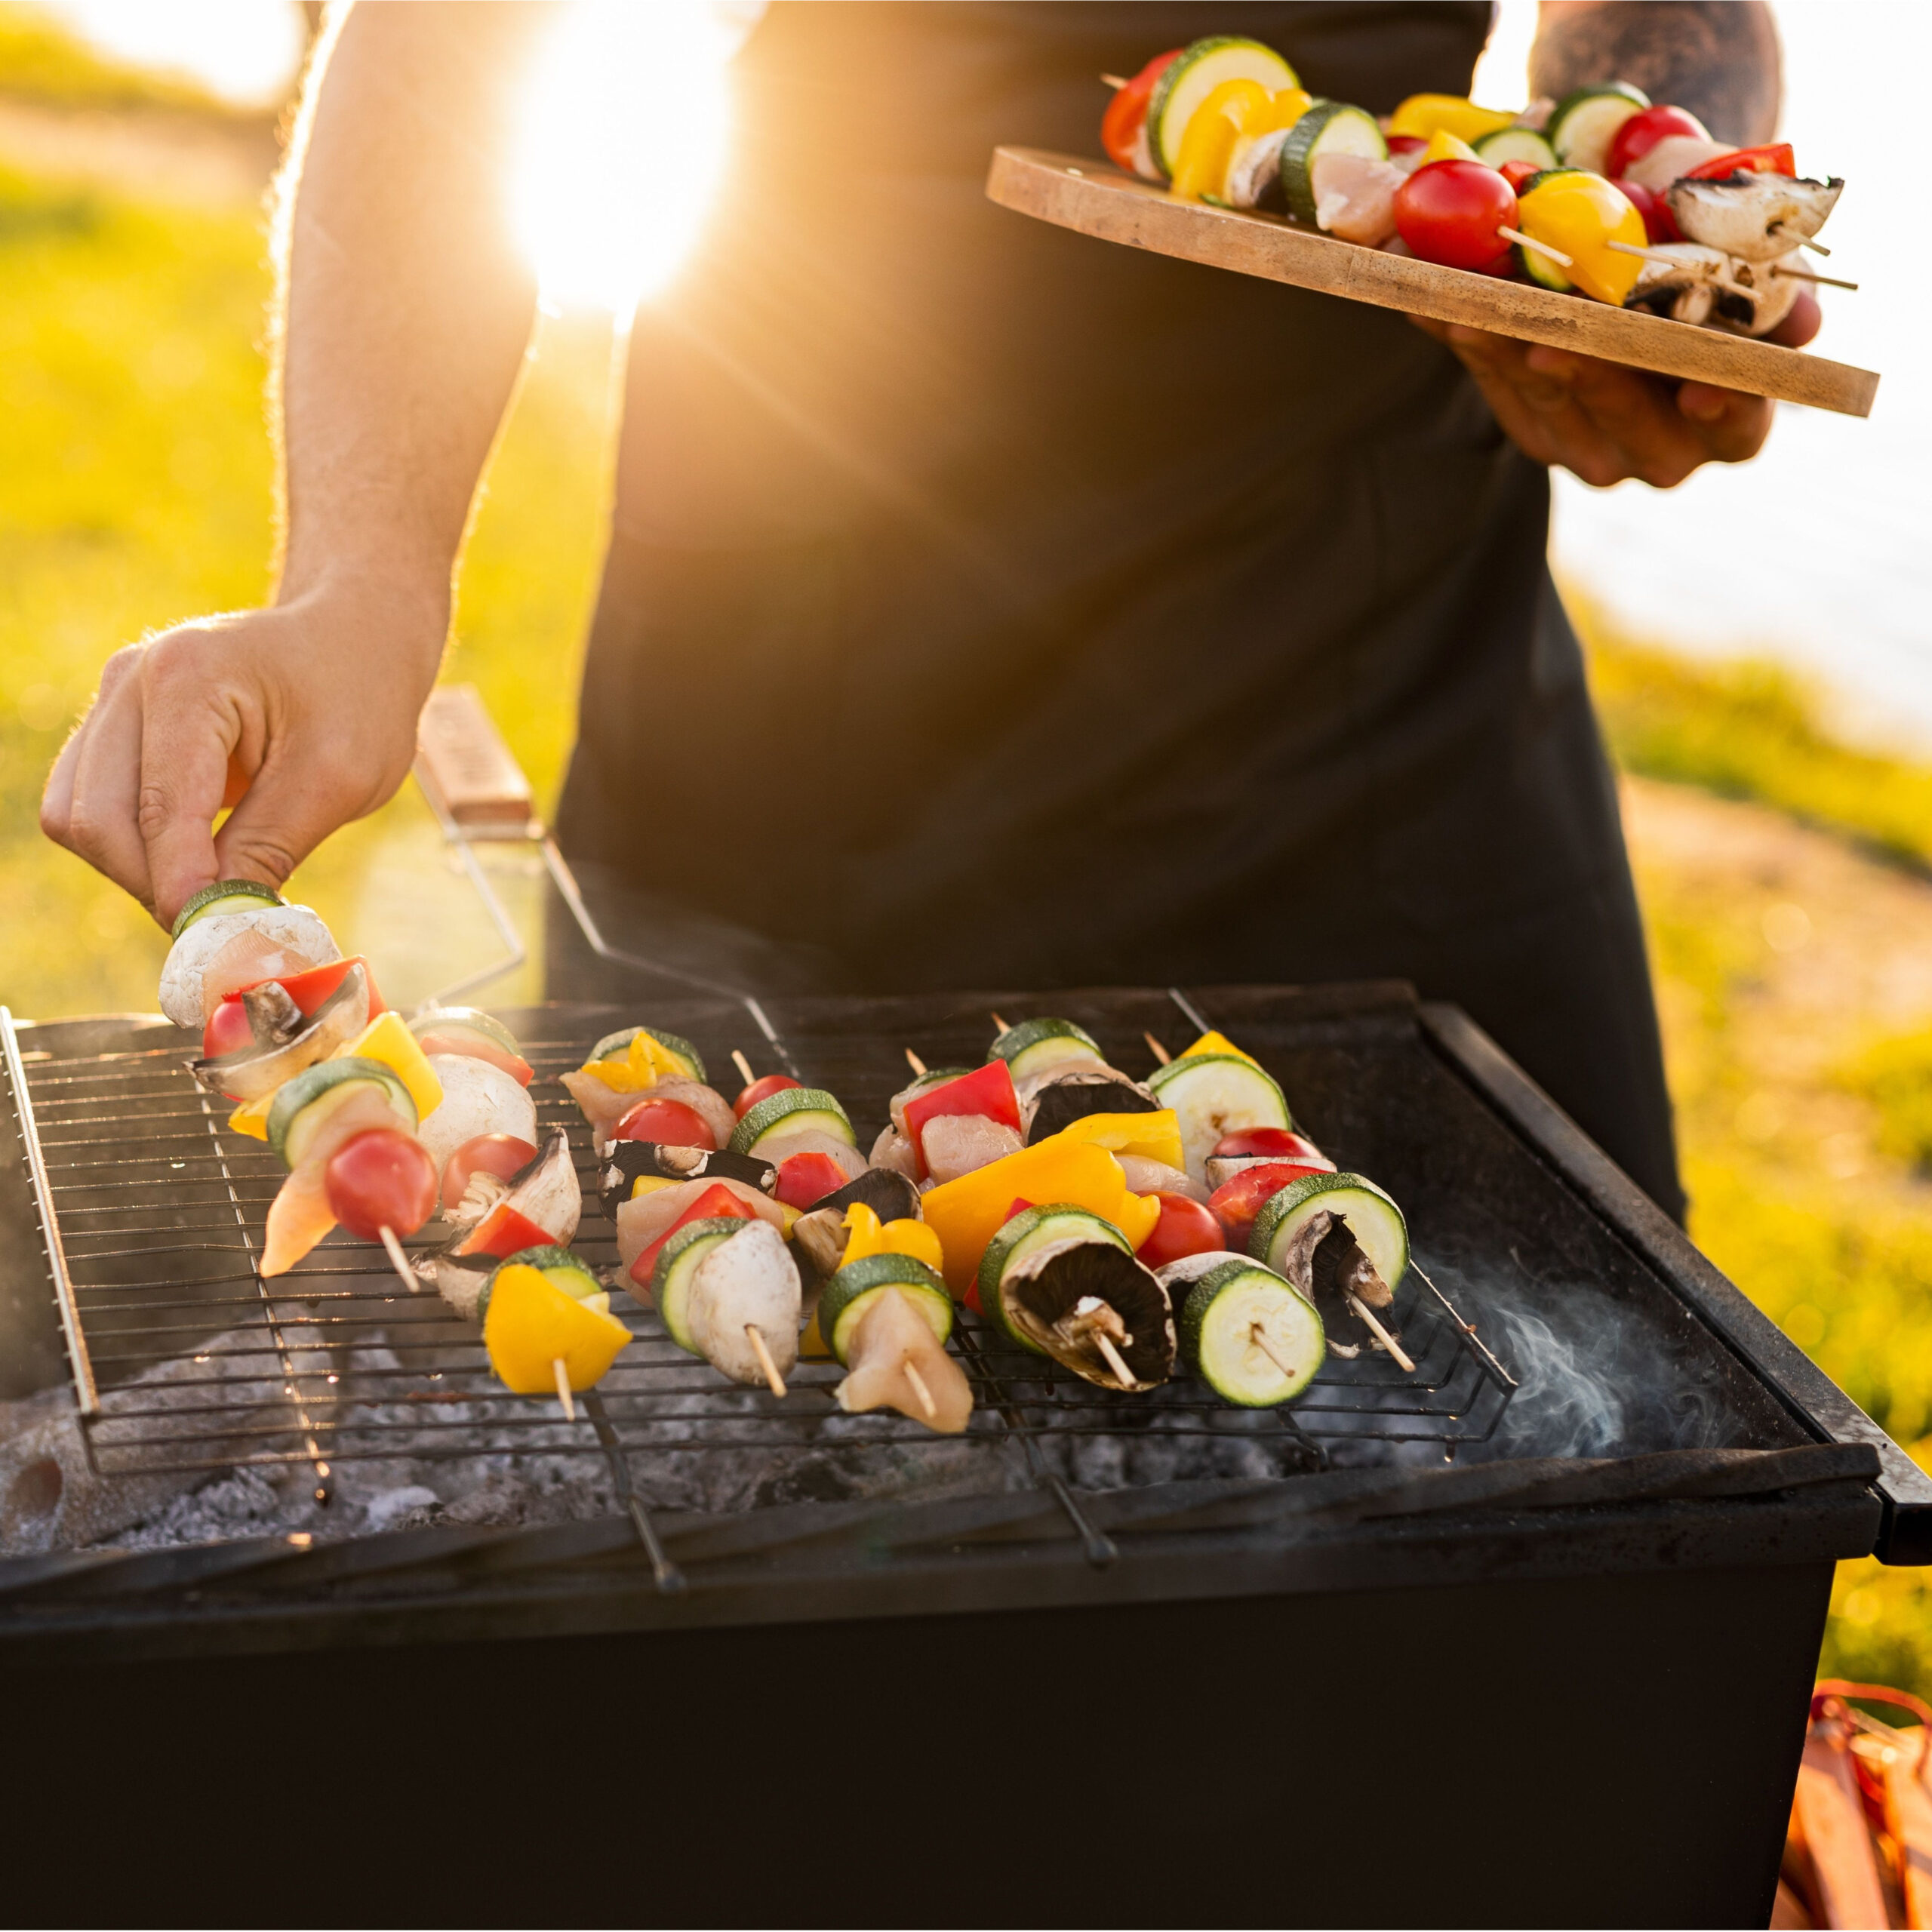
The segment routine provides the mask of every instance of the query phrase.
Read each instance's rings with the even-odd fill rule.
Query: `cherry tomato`
[[[1500,170],[1513,191],[1520,193],[1525,183],[1541,171],[1536,162],[1521,159],[1509,159],[1501,163]]]
[[[765,1075],[742,1089],[734,1104],[734,1116],[740,1120],[755,1106],[778,1092],[800,1088],[801,1082],[782,1073]]]
[[[1601,172],[1615,181],[1666,137],[1687,137],[1707,140],[1712,138],[1705,127],[1687,110],[1671,105],[1660,105],[1643,109],[1626,118],[1613,136]]]
[[[472,1176],[481,1171],[508,1180],[536,1157],[537,1149],[533,1144],[508,1134],[496,1133],[478,1136],[457,1147],[445,1166],[441,1198],[445,1208],[454,1208],[460,1203]]]
[[[1214,1251],[1225,1246],[1220,1226],[1207,1207],[1187,1196],[1174,1192],[1159,1192],[1154,1197],[1161,1203],[1161,1217],[1137,1253],[1137,1258],[1149,1269],[1157,1269],[1187,1255]]]
[[[1737,173],[1769,173],[1795,177],[1794,151],[1789,143],[1777,143],[1739,149],[1719,155],[1689,171],[1685,179],[1721,180]]]
[[[419,1140],[397,1128],[377,1128],[355,1135],[334,1154],[325,1169],[325,1186],[329,1207],[337,1220],[360,1239],[376,1241],[385,1226],[398,1235],[413,1233],[429,1219],[437,1203],[437,1179],[433,1161]]]
[[[1618,179],[1614,183],[1637,210],[1644,223],[1647,239],[1653,245],[1681,239],[1681,232],[1667,202],[1634,181]]]
[[[774,1196],[780,1203],[804,1211],[812,1207],[825,1196],[844,1185],[848,1177],[836,1160],[821,1151],[808,1151],[787,1157],[777,1162]]]
[[[614,1130],[611,1138],[715,1150],[716,1142],[710,1126],[696,1110],[678,1101],[646,1097],[623,1115]]]
[[[1286,1161],[1258,1165],[1243,1170],[1212,1194],[1208,1207],[1226,1236],[1225,1244],[1232,1249],[1244,1252],[1256,1216],[1267,1199],[1280,1189],[1305,1175],[1327,1171],[1310,1165]]]
[[[1324,1158],[1312,1141],[1297,1132],[1272,1127],[1261,1127],[1234,1131],[1223,1137],[1213,1150],[1213,1158],[1244,1158],[1266,1155],[1283,1159],[1322,1162]]]
[[[1177,48],[1157,56],[1117,91],[1103,115],[1101,136],[1104,151],[1117,167],[1131,174],[1134,169],[1134,150],[1155,87],[1166,69],[1183,51]]]
[[[253,1032],[240,995],[231,995],[222,1000],[205,1026],[202,1049],[204,1058],[214,1058],[242,1050],[253,1043]]]
[[[1395,194],[1394,206],[1397,226],[1404,243],[1417,258],[1444,266],[1475,271],[1487,269],[1509,251],[1509,243],[1497,232],[1500,227],[1516,225],[1515,192],[1500,171],[1481,162],[1450,158],[1426,165],[1408,177]]]

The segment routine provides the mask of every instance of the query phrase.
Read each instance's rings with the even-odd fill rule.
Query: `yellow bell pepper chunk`
[[[1119,1163],[1108,1150],[1063,1131],[929,1191],[921,1204],[926,1222],[938,1235],[945,1258],[944,1276],[955,1295],[961,1297],[973,1283],[986,1247],[1017,1198],[1036,1204],[1067,1203],[1085,1208],[1118,1226],[1136,1249],[1145,1241],[1160,1217],[1161,1204],[1154,1196],[1137,1196],[1128,1189]]]
[[[1093,1114],[1074,1121],[1057,1137],[1071,1142],[1085,1142],[1119,1154],[1128,1154],[1160,1162],[1178,1168],[1183,1165],[1183,1146],[1176,1112],[1171,1109],[1147,1113]]]
[[[506,1386],[517,1394],[535,1395],[555,1391],[557,1360],[563,1361],[568,1385],[574,1392],[591,1388],[606,1374],[617,1354],[632,1337],[618,1319],[569,1294],[533,1266],[514,1263],[497,1271],[484,1324],[484,1337],[492,1368]]]
[[[229,1117],[228,1124],[230,1131],[266,1142],[266,1121],[275,1095],[272,1091],[268,1094],[237,1107]]]
[[[1233,1056],[1258,1065],[1258,1061],[1217,1030],[1211,1030],[1201,1036],[1180,1057],[1183,1058],[1204,1054]]]
[[[439,1106],[444,1094],[439,1079],[400,1014],[392,1010],[371,1021],[362,1033],[340,1048],[332,1057],[360,1057],[374,1060],[389,1067],[400,1077],[416,1107],[419,1122]]]
[[[1272,97],[1257,81],[1237,77],[1223,82],[1212,90],[1189,118],[1182,140],[1172,183],[1173,193],[1178,198],[1199,199],[1204,195],[1223,195],[1228,166],[1235,145],[1251,118],[1266,110]]]
[[[1423,154],[1423,165],[1451,158],[1479,162],[1480,158],[1469,143],[1444,128],[1438,128],[1429,136]]]
[[[1568,254],[1571,263],[1562,272],[1589,297],[1620,307],[1634,287],[1644,265],[1642,258],[1607,246],[1613,240],[1641,250],[1647,245],[1643,219],[1618,189],[1602,177],[1580,171],[1555,174],[1518,202],[1518,221],[1522,232]]]
[[[632,1038],[623,1056],[586,1063],[581,1070],[598,1078],[614,1092],[638,1092],[654,1086],[660,1078],[685,1077],[687,1070],[681,1061],[648,1033],[641,1032]]]
[[[635,1179],[629,1198],[638,1199],[651,1193],[679,1184],[669,1177],[641,1175]]]
[[[850,1232],[841,1266],[867,1256],[889,1253],[903,1254],[921,1260],[937,1271],[943,1269],[943,1255],[940,1240],[933,1229],[921,1220],[908,1217],[881,1224],[875,1212],[864,1202],[853,1202],[846,1211],[843,1223]]]
[[[1296,87],[1281,89],[1273,95],[1266,108],[1260,111],[1247,122],[1242,131],[1244,134],[1254,136],[1291,128],[1313,106],[1313,97],[1304,88]]]
[[[1509,112],[1481,108],[1467,98],[1437,94],[1420,94],[1410,97],[1400,104],[1390,119],[1387,132],[1394,135],[1427,139],[1441,128],[1468,143],[1513,124],[1515,116]]]

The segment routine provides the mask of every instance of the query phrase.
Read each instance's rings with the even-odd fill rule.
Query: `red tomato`
[[[715,1151],[716,1143],[711,1127],[696,1110],[678,1101],[645,1097],[621,1118],[611,1136],[613,1140],[634,1140]]]
[[[1188,1255],[1216,1251],[1225,1246],[1220,1226],[1208,1208],[1184,1195],[1161,1191],[1155,1195],[1161,1206],[1160,1219],[1137,1251],[1137,1257],[1146,1266],[1154,1269]]]
[[[1739,172],[1770,173],[1795,177],[1795,155],[1789,143],[1776,143],[1735,150],[1720,155],[1690,171],[1685,179],[1718,180]]]
[[[1214,1158],[1244,1158],[1264,1155],[1287,1160],[1323,1163],[1324,1158],[1311,1140],[1293,1131],[1270,1127],[1262,1127],[1235,1131],[1223,1137],[1212,1151]]]
[[[648,1287],[660,1251],[674,1234],[687,1225],[697,1221],[716,1218],[754,1219],[754,1212],[731,1189],[716,1183],[704,1189],[665,1231],[643,1251],[629,1270],[632,1281]]]
[[[925,1170],[921,1130],[929,1121],[941,1116],[983,1116],[1002,1123],[1019,1131],[1021,1125],[1018,1103],[1010,1071],[1004,1060],[994,1060],[965,1075],[921,1090],[906,1101],[903,1110],[907,1133],[918,1154],[922,1174]]]
[[[1497,231],[1516,222],[1515,192],[1499,171],[1478,162],[1449,158],[1418,168],[1395,193],[1394,207],[1398,229],[1404,243],[1418,258],[1444,266],[1478,271],[1489,269],[1511,245]]]
[[[1177,48],[1157,56],[1115,93],[1103,116],[1101,137],[1104,151],[1118,168],[1131,173],[1134,171],[1135,146],[1156,85],[1166,69],[1178,57],[1183,50]]]
[[[1244,1252],[1255,1218],[1264,1203],[1275,1192],[1303,1175],[1327,1171],[1309,1164],[1280,1161],[1243,1169],[1212,1195],[1208,1207],[1225,1234],[1226,1247]]]
[[[500,1201],[460,1245],[456,1252],[463,1255],[486,1254],[500,1259],[530,1247],[555,1244],[555,1237],[505,1201]]]
[[[454,1208],[461,1200],[472,1175],[482,1171],[508,1180],[535,1157],[537,1149],[530,1143],[507,1134],[494,1133],[477,1137],[459,1146],[445,1165],[441,1197],[445,1208]]]
[[[436,1174],[432,1159],[418,1140],[398,1129],[377,1128],[355,1135],[327,1162],[324,1183],[330,1208],[337,1220],[360,1239],[377,1241],[384,1227],[398,1235],[413,1233],[428,1220],[437,1204]]]
[[[1513,191],[1520,195],[1524,184],[1541,171],[1537,164],[1527,160],[1510,159],[1502,162],[1500,171]]]
[[[1619,179],[1614,183],[1632,204],[1644,221],[1647,240],[1653,245],[1681,240],[1681,232],[1667,202],[1634,181]]]
[[[202,1051],[204,1057],[214,1058],[240,1051],[252,1044],[253,1032],[240,995],[231,994],[223,1000],[209,1020],[205,1029]]]
[[[809,1151],[786,1157],[777,1162],[774,1198],[782,1204],[801,1210],[809,1209],[823,1197],[844,1185],[848,1176],[835,1158],[820,1151]]]
[[[1607,149],[1601,174],[1616,181],[1665,138],[1681,136],[1709,140],[1709,133],[1690,112],[1675,106],[1660,105],[1643,109],[1627,118],[1617,129]]]
[[[783,1074],[771,1074],[761,1078],[742,1089],[734,1104],[734,1115],[740,1120],[755,1106],[778,1092],[800,1088],[802,1082]]]

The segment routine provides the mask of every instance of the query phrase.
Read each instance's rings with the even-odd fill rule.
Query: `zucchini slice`
[[[685,1076],[703,1084],[708,1081],[704,1064],[695,1047],[685,1038],[666,1031],[640,1025],[619,1029],[599,1038],[587,1057],[586,1065],[623,1054],[633,1038],[644,1034],[683,1063]]]
[[[952,1332],[954,1306],[943,1278],[928,1265],[912,1256],[888,1253],[866,1256],[835,1271],[827,1282],[817,1308],[820,1334],[840,1363],[847,1364],[851,1337],[872,1303],[888,1287],[896,1287],[908,1296],[943,1346]]]
[[[269,1146],[291,1170],[298,1165],[320,1125],[355,1091],[373,1085],[381,1088],[403,1124],[413,1131],[419,1121],[414,1101],[399,1075],[383,1063],[356,1057],[347,1057],[318,1062],[293,1075],[277,1091],[266,1123]]]
[[[1195,40],[1171,64],[1155,88],[1146,121],[1151,155],[1164,180],[1172,179],[1189,122],[1214,89],[1225,82],[1237,78],[1254,79],[1272,94],[1300,85],[1295,72],[1282,57],[1258,41],[1241,36],[1219,35]]]
[[[1178,1116],[1186,1171],[1197,1181],[1204,1178],[1207,1160],[1224,1135],[1237,1131],[1260,1127],[1292,1128],[1286,1099],[1277,1082],[1253,1060],[1234,1054],[1203,1054],[1185,1055],[1157,1069],[1146,1084],[1160,1108],[1173,1108]]]
[[[691,1287],[700,1264],[712,1250],[746,1227],[747,1222],[736,1217],[719,1217],[689,1223],[667,1240],[654,1263],[651,1284],[651,1298],[672,1340],[687,1352],[699,1354],[687,1316]]]
[[[419,1040],[425,1035],[461,1031],[474,1033],[520,1060],[522,1049],[513,1033],[487,1012],[472,1008],[439,1008],[417,1015],[407,1023],[409,1032]]]
[[[288,903],[282,896],[272,888],[250,880],[218,881],[199,890],[184,903],[171,929],[171,939],[178,939],[187,928],[203,916],[252,910],[263,906],[279,906]]]
[[[1226,1402],[1248,1407],[1272,1407],[1292,1400],[1306,1389],[1325,1358],[1326,1346],[1322,1322],[1312,1303],[1280,1276],[1250,1259],[1229,1258],[1200,1276],[1189,1291],[1178,1321],[1183,1358]]]
[[[1281,149],[1280,178],[1289,211],[1298,221],[1318,226],[1316,203],[1312,180],[1312,166],[1318,153],[1349,154],[1372,160],[1387,159],[1387,144],[1376,119],[1364,109],[1343,103],[1326,100],[1317,103],[1294,124]]]
[[[1491,166],[1500,168],[1503,162],[1512,160],[1530,162],[1543,171],[1553,169],[1558,165],[1555,153],[1543,135],[1527,128],[1508,127],[1483,135],[1472,143],[1476,156]]]
[[[1004,1060],[1016,1083],[1053,1065],[1089,1060],[1105,1064],[1104,1056],[1097,1042],[1083,1028],[1069,1020],[1051,1017],[1029,1020],[1008,1028],[995,1040],[986,1061]]]
[[[568,1247],[554,1245],[523,1250],[496,1262],[476,1300],[473,1318],[480,1321],[485,1318],[497,1276],[504,1267],[515,1265],[534,1267],[548,1281],[577,1301],[584,1302],[602,1312],[608,1313],[608,1294],[589,1266]]]
[[[740,1121],[731,1138],[729,1152],[774,1160],[778,1157],[774,1151],[791,1135],[808,1131],[823,1132],[856,1149],[857,1136],[842,1107],[834,1096],[823,1090],[801,1088],[775,1093],[750,1109]],[[771,1146],[761,1152],[761,1143],[768,1140]]]
[[[1326,1211],[1345,1226],[1389,1291],[1397,1288],[1408,1266],[1409,1244],[1404,1218],[1394,1200],[1376,1184],[1359,1174],[1340,1172],[1308,1174],[1270,1196],[1257,1215],[1249,1245],[1250,1255],[1292,1282],[1306,1270],[1295,1262],[1296,1238],[1315,1216]]]
[[[1000,1283],[1008,1271],[1044,1246],[1071,1241],[1106,1241],[1130,1254],[1133,1252],[1124,1233],[1112,1223],[1086,1209],[1072,1204],[1048,1204],[1031,1208],[1005,1223],[989,1241],[980,1263],[977,1281],[981,1309],[1008,1338],[1037,1352],[1044,1352],[1027,1333],[1014,1329],[1007,1321],[1000,1293]]]
[[[1563,97],[1552,112],[1544,131],[1550,148],[1561,164],[1592,172],[1601,172],[1613,138],[1626,119],[1652,104],[1646,94],[1625,82],[1615,82],[1580,87]]]

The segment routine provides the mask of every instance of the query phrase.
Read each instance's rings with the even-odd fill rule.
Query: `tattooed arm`
[[[1769,141],[1774,135],[1781,91],[1781,54],[1770,10],[1763,0],[1616,0],[1616,4],[1596,4],[1595,0],[1543,0],[1531,61],[1531,95],[1558,99],[1578,86],[1616,78],[1628,81],[1655,100],[1682,106],[1697,115],[1717,138],[1749,146]]]
[[[1417,325],[1445,342],[1469,369],[1506,432],[1534,460],[1563,466],[1599,488],[1636,476],[1656,488],[1672,488],[1705,463],[1748,461],[1762,447],[1773,420],[1770,402],[1700,383],[1675,383],[1601,360],[1455,326],[1422,321]],[[1532,94],[1558,97],[1577,85],[1622,78],[1640,87],[1654,100],[1684,106],[1721,138],[1755,144],[1774,133],[1781,79],[1777,38],[1767,6],[1752,0],[1543,0],[1531,65]],[[1806,294],[1770,339],[1795,347],[1810,340],[1820,324],[1817,303]]]

